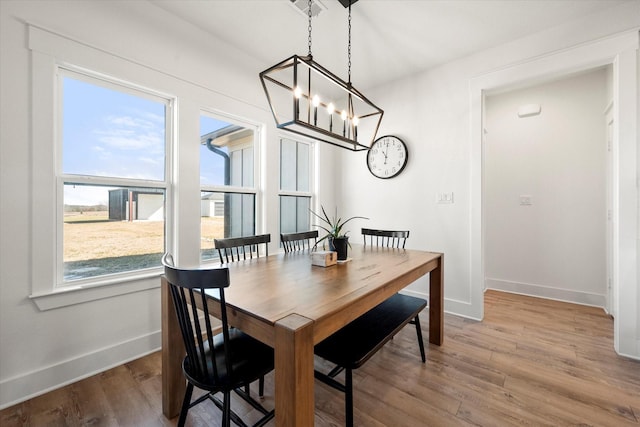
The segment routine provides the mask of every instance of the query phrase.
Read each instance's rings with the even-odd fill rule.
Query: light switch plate
[[[522,206],[528,206],[532,205],[532,196],[530,195],[520,195],[519,198],[519,204]]]
[[[450,204],[454,203],[454,193],[452,192],[444,192],[442,193],[437,193],[436,198],[436,202],[439,204]]]

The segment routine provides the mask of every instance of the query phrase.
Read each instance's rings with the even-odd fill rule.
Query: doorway
[[[485,281],[486,288],[606,308],[607,304],[607,206],[607,182],[611,181],[606,175],[606,129],[603,113],[610,98],[607,89],[608,67],[601,67],[530,86],[487,93],[485,97],[483,178]]]
[[[639,201],[636,178],[639,164],[637,147],[638,135],[637,121],[638,113],[637,95],[638,91],[638,49],[640,44],[637,31],[629,31],[540,57],[479,76],[470,80],[471,140],[470,189],[470,275],[471,289],[469,316],[480,319],[484,317],[484,276],[483,169],[483,137],[484,97],[487,92],[527,82],[545,81],[586,70],[609,65],[613,65],[613,141],[612,154],[613,158],[612,267],[612,305],[614,314],[614,348],[618,354],[640,360],[640,290],[638,286],[638,277],[639,252],[636,240],[640,237],[637,206]]]

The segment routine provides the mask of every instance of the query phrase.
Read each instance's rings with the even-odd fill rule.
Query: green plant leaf
[[[333,217],[329,217],[324,207],[321,204],[322,215],[310,210],[313,215],[323,223],[327,225],[326,226],[322,224],[312,224],[315,226],[325,231],[327,234],[319,239],[314,247],[319,243],[330,238],[346,237],[347,233],[342,234],[342,230],[345,224],[354,219],[363,219],[368,220],[369,218],[361,216],[355,216],[348,218],[345,220],[338,216],[337,207],[335,209],[335,213]]]

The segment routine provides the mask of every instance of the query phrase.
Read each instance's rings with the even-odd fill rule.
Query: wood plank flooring
[[[445,338],[443,347],[427,346],[427,364],[421,364],[414,329],[408,326],[361,368],[354,372],[355,422],[357,426],[509,426],[513,425],[548,426],[588,425],[593,426],[640,426],[640,362],[617,356],[613,349],[613,321],[600,309],[492,291],[485,294],[485,318],[482,323],[449,315],[445,315]],[[23,426],[175,426],[177,419],[167,420],[162,416],[161,405],[160,352],[142,358],[6,409],[0,412],[0,425],[4,427]],[[344,400],[340,393],[316,381],[316,427],[340,426],[344,424]],[[219,425],[220,413],[211,403],[203,403],[189,411],[187,426]],[[249,421],[257,419],[259,414],[235,400],[231,406]],[[265,405],[273,408],[273,374],[267,378]],[[428,315],[422,316],[423,331],[428,332]]]

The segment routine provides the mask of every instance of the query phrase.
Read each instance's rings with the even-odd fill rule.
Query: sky
[[[165,111],[167,104],[162,100],[113,89],[65,76],[63,80],[63,104],[62,131],[63,144],[62,171],[66,175],[71,174],[164,181],[166,136],[165,125]],[[64,205],[84,205],[107,204],[108,190],[115,187],[101,187],[81,185],[66,185],[64,192]],[[212,184],[222,181],[219,156],[212,156],[206,147],[201,146],[202,170],[202,183]],[[200,123],[202,135],[230,124],[202,114]]]

